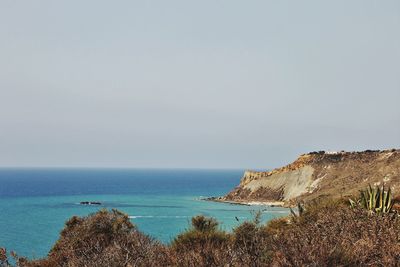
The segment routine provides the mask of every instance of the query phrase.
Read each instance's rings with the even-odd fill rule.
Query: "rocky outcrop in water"
[[[82,205],[102,205],[102,203],[97,201],[83,201],[79,203]]]

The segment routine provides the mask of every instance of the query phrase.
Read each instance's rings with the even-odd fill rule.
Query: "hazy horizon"
[[[268,169],[289,163],[301,154],[317,150],[348,151],[400,148],[400,1],[301,1],[151,1],[122,1],[117,3],[104,1],[72,1],[60,2],[44,1],[1,1],[0,9],[0,167],[46,167],[167,168]]]

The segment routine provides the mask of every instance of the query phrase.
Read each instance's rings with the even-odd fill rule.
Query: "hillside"
[[[335,198],[348,196],[358,194],[359,189],[363,189],[369,184],[390,186],[395,195],[400,194],[400,150],[396,149],[391,150],[375,151],[368,150],[361,152],[313,152],[302,155],[292,163],[286,166],[269,171],[262,172],[246,171],[240,183],[235,189],[225,196],[215,199],[218,201],[224,201],[244,203],[253,202],[267,202],[279,205],[290,206],[299,201],[307,201],[318,198],[325,197],[331,197]]]

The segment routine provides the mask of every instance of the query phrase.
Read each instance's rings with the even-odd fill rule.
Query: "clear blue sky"
[[[191,1],[51,1],[6,1],[0,1],[0,166],[52,166],[254,168],[272,168],[289,162],[302,153],[315,150],[358,150],[400,147],[400,1],[219,1],[213,0]]]

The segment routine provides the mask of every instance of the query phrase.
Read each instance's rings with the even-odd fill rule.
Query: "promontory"
[[[299,202],[305,202],[314,200],[320,198],[337,198],[357,195],[360,189],[364,189],[369,185],[390,187],[394,195],[400,195],[400,149],[391,149],[389,150],[368,150],[360,152],[330,152],[320,151],[301,155],[297,160],[286,166],[269,171],[246,171],[243,176],[239,185],[226,195],[222,197],[215,198],[214,200],[227,202],[247,204],[252,203],[288,206],[292,206]]]

